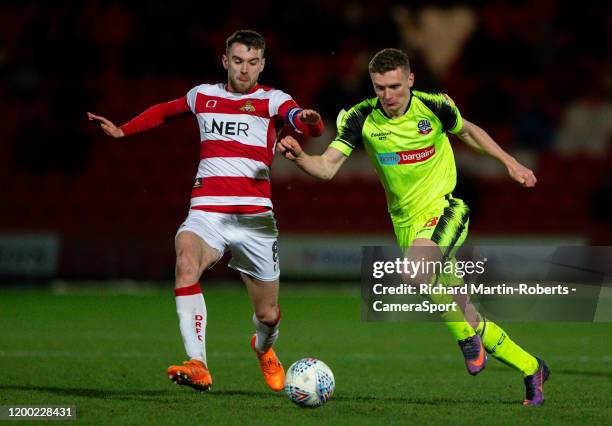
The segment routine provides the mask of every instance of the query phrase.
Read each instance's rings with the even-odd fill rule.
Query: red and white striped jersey
[[[187,93],[186,100],[191,112],[196,115],[200,132],[200,160],[195,182],[191,196],[191,208],[202,208],[206,206],[259,206],[272,208],[270,177],[270,169],[274,153],[279,120],[293,124],[295,116],[301,109],[289,95],[281,91],[257,85],[247,94],[229,92],[224,84],[203,84],[196,86]]]
[[[226,90],[226,86],[220,83],[215,85],[203,84],[195,87],[181,98],[155,105],[121,126],[125,137],[159,126],[171,117],[191,113],[196,115],[200,130],[200,161],[191,196],[191,208],[226,213],[257,213],[271,208],[270,170],[278,131],[283,122],[292,126],[297,132],[310,136],[320,136],[323,130],[323,123],[320,119],[315,124],[303,122],[300,118],[301,109],[291,97],[284,92],[257,85],[247,94],[234,93]]]

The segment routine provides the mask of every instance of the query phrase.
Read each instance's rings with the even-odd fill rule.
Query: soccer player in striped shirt
[[[226,39],[226,51],[221,60],[228,76],[226,83],[197,85],[180,99],[155,105],[119,128],[104,117],[88,113],[89,120],[96,121],[107,135],[118,138],[135,134],[159,125],[172,116],[190,113],[195,114],[200,130],[200,162],[191,195],[190,211],[186,220],[180,227],[175,238],[176,254],[175,298],[180,330],[189,360],[180,365],[171,365],[166,372],[173,382],[200,390],[210,390],[212,381],[207,362],[205,341],[206,337],[207,311],[200,285],[200,279],[204,271],[213,266],[228,249],[232,254],[229,266],[239,271],[253,306],[255,333],[250,341],[267,384],[274,392],[284,389],[284,370],[272,347],[278,336],[281,313],[278,303],[279,267],[277,248],[277,232],[270,196],[270,170],[278,132],[278,119],[301,133],[312,136],[320,136],[324,127],[320,115],[314,110],[300,108],[287,93],[257,84],[265,63],[265,41],[261,35],[252,30],[239,30]]]
[[[397,49],[384,49],[376,54],[370,62],[369,71],[377,97],[365,100],[339,116],[337,136],[322,155],[312,156],[305,153],[295,139],[289,136],[282,139],[276,149],[310,175],[327,180],[331,179],[358,144],[363,144],[384,187],[390,214],[398,242],[408,258],[432,260],[452,260],[457,249],[467,237],[469,209],[463,201],[452,196],[456,183],[456,168],[451,147],[446,132],[454,134],[471,147],[500,161],[506,168],[511,178],[526,188],[535,186],[536,180],[534,174],[506,152],[481,128],[462,118],[457,107],[447,95],[439,93],[426,93],[412,90],[414,75],[410,70],[408,55]],[[457,301],[463,312],[449,312],[442,316],[450,331],[457,340],[464,356],[468,372],[474,376],[483,370],[487,361],[486,352],[523,373],[526,390],[524,405],[539,405],[543,403],[543,384],[550,374],[547,365],[518,346],[501,327],[480,315],[472,304],[463,295]],[[442,274],[436,277],[426,276],[415,277],[417,283],[436,281],[445,285],[453,285],[452,277]],[[452,295],[436,295],[431,298],[437,303],[452,303]]]

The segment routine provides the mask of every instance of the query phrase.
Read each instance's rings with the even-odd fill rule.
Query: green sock
[[[458,340],[463,340],[475,335],[476,333],[472,326],[467,322],[461,307],[457,306],[457,310],[455,311],[450,310],[441,315],[441,316],[452,335]],[[452,295],[448,294],[433,294],[429,296],[433,303],[440,304],[450,304],[454,302]]]
[[[482,337],[483,345],[487,351],[489,353],[502,362],[520,371],[526,376],[534,374],[538,368],[538,362],[536,358],[527,352],[510,339],[506,332],[496,324],[489,320],[482,318],[476,330]]]
[[[466,339],[475,335],[476,334],[473,328],[469,324],[461,313],[461,318],[457,318],[454,312],[449,312],[442,315],[441,316],[444,320],[448,328],[451,333],[458,341]]]

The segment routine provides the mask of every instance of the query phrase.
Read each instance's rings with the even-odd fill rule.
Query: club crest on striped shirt
[[[429,120],[425,119],[419,121],[417,125],[418,131],[419,133],[424,135],[429,134],[432,130],[431,124],[430,124]]]
[[[256,108],[255,108],[250,100],[247,100],[243,106],[239,108],[239,110],[250,113],[256,111]]]

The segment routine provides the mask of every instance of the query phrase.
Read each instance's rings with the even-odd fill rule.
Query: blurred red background
[[[470,229],[473,236],[510,236],[544,240],[551,236],[575,236],[595,245],[612,241],[612,151],[610,142],[612,125],[611,10],[579,2],[429,2],[427,7],[409,7],[389,1],[367,2],[314,1],[301,8],[293,2],[237,1],[228,6],[203,2],[52,2],[11,2],[0,4],[0,113],[0,179],[3,183],[0,234],[51,233],[61,241],[56,276],[67,278],[110,278],[125,277],[163,279],[172,277],[174,233],[187,214],[190,189],[198,162],[198,134],[195,119],[187,117],[128,139],[112,140],[86,120],[85,111],[93,111],[121,124],[155,103],[178,98],[196,84],[226,80],[220,61],[226,36],[238,28],[259,30],[267,40],[267,66],[259,82],[287,91],[303,106],[321,110],[328,128],[323,138],[303,142],[310,153],[320,153],[335,134],[335,116],[339,110],[372,95],[366,63],[378,49],[399,46],[410,53],[418,90],[441,90],[453,97],[464,117],[482,126],[506,149],[535,171],[539,185],[528,191],[512,183],[501,168],[453,140],[460,179],[455,195],[465,199],[472,208]],[[333,182],[322,183],[305,176],[286,160],[277,158],[272,172],[274,209],[281,234],[329,237],[346,234],[392,234],[382,189],[362,152],[356,152]]]

